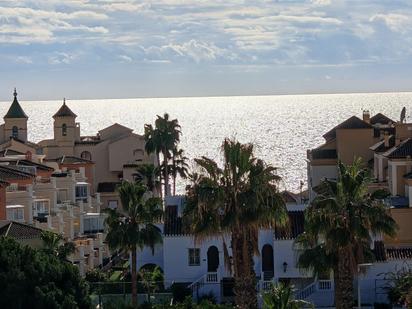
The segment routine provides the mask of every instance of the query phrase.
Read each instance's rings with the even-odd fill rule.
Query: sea
[[[221,154],[220,147],[225,137],[234,138],[244,143],[254,143],[256,156],[277,168],[282,180],[280,185],[282,189],[299,192],[301,180],[307,185],[307,168],[306,151],[320,145],[324,142],[322,135],[332,128],[352,115],[362,116],[362,110],[369,110],[372,116],[380,111],[394,120],[399,120],[402,107],[406,107],[407,121],[412,115],[412,92],[395,93],[335,94],[256,96],[195,97],[173,98],[100,99],[96,100],[66,100],[69,107],[78,115],[77,120],[81,125],[81,135],[95,135],[99,130],[116,123],[132,128],[136,134],[144,133],[144,124],[153,123],[157,115],[169,114],[171,118],[177,118],[182,129],[181,145],[190,161],[190,167],[195,168],[193,158],[206,156],[221,163]],[[19,101],[29,118],[28,127],[29,140],[35,142],[53,137],[53,121],[52,116],[62,104],[62,100],[56,101],[26,101],[19,97]],[[11,102],[0,102],[0,115],[4,115],[11,104]],[[183,194],[186,182],[180,179],[176,189]]]

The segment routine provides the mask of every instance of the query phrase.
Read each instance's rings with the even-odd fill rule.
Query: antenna
[[[401,110],[400,121],[401,123],[405,122],[406,112],[406,107],[403,107],[402,112]]]

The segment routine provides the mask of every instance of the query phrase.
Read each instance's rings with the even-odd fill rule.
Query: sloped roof
[[[401,159],[410,156],[412,157],[412,139],[407,139],[399,144],[399,145],[384,153],[384,156],[391,159]]]
[[[10,149],[5,149],[1,151],[0,152],[0,157],[12,156],[21,155],[25,155],[24,153]]]
[[[89,160],[74,156],[63,156],[53,159],[45,159],[45,161],[51,162],[55,162],[59,164],[82,164],[89,163],[93,164],[94,162],[90,160]]]
[[[388,117],[382,114],[383,113],[378,113],[370,119],[370,123],[374,125],[379,123],[381,124],[385,124],[394,123],[394,121]]]
[[[36,176],[31,174],[30,173],[24,172],[15,168],[10,167],[2,165],[0,165],[0,179],[2,180],[6,180],[27,179],[33,178]]]
[[[12,103],[8,111],[4,117],[5,119],[8,118],[25,118],[27,119],[28,117],[20,105],[17,99],[17,93],[15,88],[14,93],[14,98]]]
[[[0,221],[0,236],[5,236],[12,237],[12,238],[20,240],[25,239],[31,239],[40,238],[42,233],[42,230],[38,228],[25,224],[13,221]]]
[[[326,140],[330,140],[331,139],[336,138],[336,130],[341,129],[373,129],[372,125],[369,124],[359,118],[355,116],[352,116],[323,135],[323,136]]]
[[[53,116],[53,118],[60,117],[76,117],[78,116],[74,113],[72,111],[66,104],[64,98],[63,104],[60,108]]]
[[[40,170],[47,171],[54,171],[54,168],[50,167],[46,165],[42,164],[27,160],[20,160],[18,159],[16,160],[11,159],[6,161],[0,161],[3,162],[8,162],[10,165],[15,166],[31,166],[35,167]]]
[[[374,246],[374,253],[376,260],[381,262],[389,260],[401,260],[412,259],[412,249],[411,247],[399,248],[385,248],[385,244],[381,241],[375,241]]]
[[[388,137],[389,146],[385,146],[385,141],[383,140],[370,147],[371,150],[378,153],[386,152],[387,151],[395,146],[395,137],[396,136],[392,135]]]

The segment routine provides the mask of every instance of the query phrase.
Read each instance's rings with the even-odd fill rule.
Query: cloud
[[[133,62],[133,60],[130,56],[124,55],[118,55],[117,59],[118,58],[122,63],[129,63]]]
[[[404,33],[405,32],[409,31],[409,29],[412,25],[412,17],[410,16],[405,15],[396,13],[390,13],[388,14],[379,14],[373,15],[370,19],[371,22],[380,22],[385,24],[391,31]]]
[[[49,55],[48,61],[50,65],[55,65],[64,64],[66,65],[72,63],[77,57],[77,55],[67,53],[63,52],[57,52],[50,56]]]

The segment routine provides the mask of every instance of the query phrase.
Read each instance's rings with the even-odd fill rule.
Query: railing
[[[192,293],[196,292],[207,283],[218,283],[219,281],[219,277],[217,272],[209,272],[207,273],[189,285],[188,288],[191,289]]]
[[[217,272],[208,272],[206,276],[206,282],[209,283],[217,283],[218,281],[218,276]]]
[[[321,291],[331,291],[333,289],[333,285],[331,280],[319,280],[318,283],[318,290]]]
[[[272,287],[274,282],[271,280],[260,280],[259,291],[261,292],[265,292],[269,291]]]
[[[308,298],[310,296],[316,292],[316,286],[317,286],[316,282],[314,282],[309,285],[301,290],[300,290],[295,293],[295,298],[299,300],[303,300]]]

